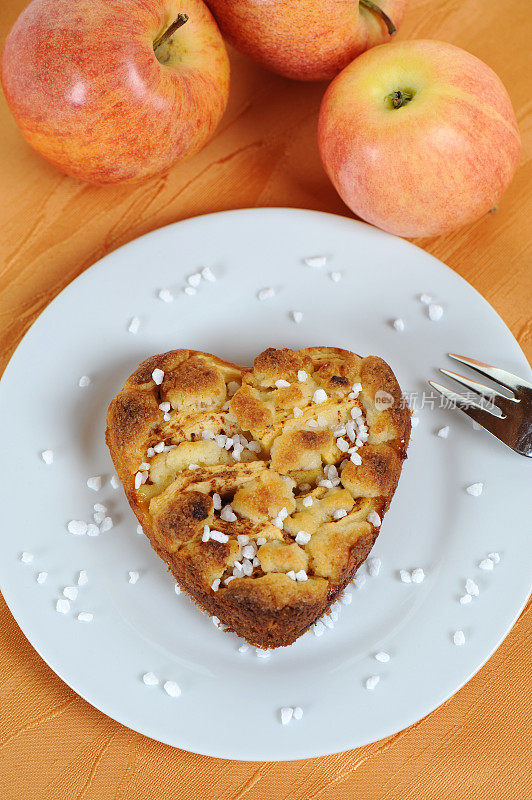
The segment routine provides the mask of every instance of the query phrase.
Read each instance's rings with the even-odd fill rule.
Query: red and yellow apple
[[[348,66],[329,86],[322,101],[318,129],[320,153],[327,173],[344,202],[359,217],[387,231],[406,237],[423,237],[442,234],[474,221],[494,207],[510,182],[518,164],[520,153],[520,135],[511,102],[501,81],[486,64],[460,48],[438,41],[418,40],[386,44],[365,53]]]
[[[300,80],[329,80],[361,53],[374,46],[388,41],[404,17],[407,0],[305,0],[206,0],[216,18],[225,37],[239,50],[269,69],[287,77]]]
[[[201,0],[34,0],[18,18],[7,39],[2,53],[1,76],[6,99],[25,138],[44,157],[72,176],[100,184],[143,179],[168,169],[172,164],[198,150],[213,133],[225,109],[229,88],[229,62],[222,38],[212,14]]]

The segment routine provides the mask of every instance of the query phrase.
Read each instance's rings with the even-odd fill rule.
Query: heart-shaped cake
[[[153,548],[166,563],[178,584],[199,606],[256,647],[271,648],[292,644],[331,606],[369,554],[394,493],[410,436],[410,413],[402,401],[400,388],[390,367],[377,356],[362,357],[348,351],[329,347],[314,347],[298,351],[268,349],[256,357],[253,368],[243,368],[198,351],[178,350],[149,358],[138,367],[108,408],[106,440],[129,502]]]

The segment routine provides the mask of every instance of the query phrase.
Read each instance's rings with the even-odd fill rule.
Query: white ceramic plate
[[[404,391],[423,393],[437,366],[450,366],[445,353],[454,351],[492,362],[530,379],[530,368],[509,330],[483,298],[450,269],[417,247],[358,222],[315,212],[281,209],[259,209],[222,213],[181,222],[146,235],[107,256],[67,287],[37,320],[13,356],[1,382],[0,438],[4,461],[1,485],[0,585],[14,617],[38,653],[67,684],[102,712],[143,734],[190,751],[233,759],[278,760],[317,756],[363,745],[398,731],[425,716],[461,687],[494,652],[522,609],[530,589],[530,541],[525,484],[530,465],[454,411],[424,404],[396,495],[373,553],[382,559],[381,574],[356,591],[334,627],[318,639],[311,633],[266,659],[238,652],[239,639],[218,629],[183,595],[175,595],[173,581],[137,529],[122,493],[108,484],[113,469],[104,441],[106,405],[138,363],[150,354],[184,346],[204,350],[245,365],[266,346],[338,345],[365,354],[380,354],[391,364]],[[113,530],[96,538],[67,534],[69,519],[90,519],[94,502],[107,504],[115,523]],[[81,568],[90,576],[67,615],[56,613],[55,604],[63,587],[72,584]],[[187,276],[206,264],[215,271],[217,283],[202,282],[195,297],[183,294]],[[146,687],[140,677],[147,671],[180,684],[183,695],[173,700],[160,687]],[[417,297],[426,291],[444,306],[444,318],[433,323]],[[465,607],[458,603],[467,577],[476,579],[481,594]],[[420,566],[428,576],[422,584],[405,585],[397,571]],[[300,705],[304,718],[281,727],[279,708]],[[492,572],[482,572],[476,565],[490,551],[498,551],[502,559]],[[87,477],[103,473],[104,488],[95,494],[86,487]],[[303,257],[327,255],[326,268],[305,267]],[[175,292],[175,302],[166,305],[156,295],[163,286]],[[465,487],[480,480],[485,486],[481,497],[467,495]],[[126,330],[131,316],[138,315],[142,324],[136,336]],[[276,296],[259,303],[256,291],[272,286]],[[465,631],[466,645],[455,647],[451,636],[458,629]],[[44,465],[39,452],[49,448],[56,454],[52,465]],[[365,679],[374,674],[381,678],[374,692],[365,689]],[[372,656],[381,649],[392,655],[388,664],[380,664]],[[80,610],[95,614],[91,624],[76,621]],[[298,326],[289,317],[290,310],[302,310],[304,319]],[[406,331],[396,332],[389,321],[403,317]],[[139,583],[128,584],[128,570],[140,570]],[[21,550],[35,555],[31,565],[19,561]],[[449,424],[449,438],[441,440],[434,432]],[[81,375],[91,376],[91,386],[78,388]],[[35,582],[38,571],[48,571],[46,584]],[[341,271],[342,281],[333,283],[328,272]]]

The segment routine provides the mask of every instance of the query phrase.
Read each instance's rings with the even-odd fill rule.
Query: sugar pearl
[[[387,652],[383,651],[380,651],[376,653],[374,657],[378,662],[383,663],[388,663],[390,660],[390,656]]]
[[[59,598],[56,602],[56,612],[63,614],[67,614],[70,609],[70,603],[68,599],[64,598]]]
[[[442,318],[443,314],[443,307],[438,304],[429,304],[428,309],[428,315],[431,321],[438,321]]]
[[[163,687],[164,690],[170,697],[175,698],[179,697],[181,694],[181,690],[178,684],[174,681],[169,680],[164,682]]]
[[[158,368],[155,368],[152,373],[152,378],[156,385],[161,385],[162,382],[164,377],[164,371]]]
[[[454,632],[453,637],[453,643],[457,646],[461,646],[465,644],[466,640],[464,632],[462,630],[458,630]]]
[[[280,716],[282,725],[286,725],[292,720],[293,714],[293,708],[289,707],[284,707],[280,709]]]
[[[53,450],[48,449],[41,452],[41,457],[44,463],[48,465],[52,464],[54,459],[54,454]]]

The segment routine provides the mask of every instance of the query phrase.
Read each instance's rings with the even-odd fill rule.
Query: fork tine
[[[500,417],[490,413],[474,402],[467,402],[463,397],[444,386],[434,381],[428,381],[431,386],[456,405],[456,407],[481,426],[491,434],[505,444],[508,444],[505,435],[505,423],[506,417]],[[511,449],[517,449],[510,444]]]
[[[466,401],[465,398],[442,385],[433,381],[427,381],[431,386],[452,402],[460,410],[481,426],[496,438],[516,452],[523,456],[532,457],[532,428],[529,421],[521,419],[518,415],[498,416],[491,413],[476,402]]]
[[[505,370],[497,368],[484,362],[458,355],[453,353],[448,353],[449,357],[469,367],[483,376],[492,380],[505,388],[515,392],[521,387],[532,389],[532,384]]]
[[[443,369],[439,369],[440,372],[456,381],[456,382],[478,394],[486,401],[492,405],[494,404],[496,398],[498,398],[500,406],[504,409],[504,402],[517,403],[520,401],[516,398],[505,395],[495,389],[486,386],[476,381],[467,378],[449,370]]]
[[[483,408],[479,403],[473,400],[469,400],[457,393],[449,389],[443,385],[434,381],[428,381],[429,384],[441,394],[476,421],[485,426],[484,418],[491,418],[500,419],[500,417]],[[481,420],[476,416],[481,414]]]

